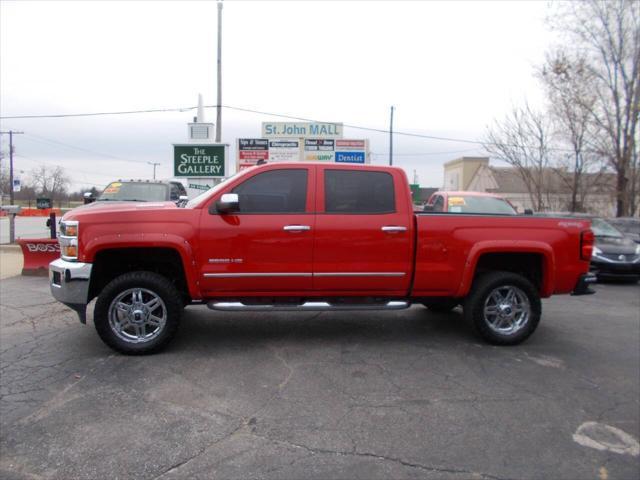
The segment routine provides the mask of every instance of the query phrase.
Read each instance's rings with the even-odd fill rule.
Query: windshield
[[[636,222],[623,220],[617,219],[619,220],[611,221],[614,226],[619,230],[626,233],[633,234],[640,234],[640,221]]]
[[[104,190],[96,201],[140,201],[144,202],[153,201],[164,201],[168,199],[167,190],[167,185],[158,183],[128,182],[111,182]]]
[[[603,220],[595,217],[592,221],[592,230],[595,236],[606,237],[613,237],[620,238],[624,236],[620,231],[610,224]]]
[[[517,213],[511,205],[506,201],[500,198],[479,196],[452,196],[448,198],[448,207],[447,211],[450,213],[468,213],[493,214],[516,215]]]
[[[242,172],[246,172],[250,169],[246,169],[235,173],[210,189],[203,192],[189,201],[185,206],[185,208],[194,208],[199,206],[202,202],[206,201],[209,197],[213,195],[221,189],[225,187],[231,180],[236,178],[239,175],[244,173]]]

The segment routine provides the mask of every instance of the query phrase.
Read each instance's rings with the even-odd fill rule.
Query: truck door
[[[400,182],[407,180],[398,172],[365,167],[353,168],[341,168],[337,166],[322,166],[317,169],[317,189],[316,209],[318,213],[316,220],[314,258],[314,291],[338,295],[349,292],[388,295],[406,295],[411,281],[413,241],[413,214],[408,195],[408,185],[403,188]],[[405,199],[402,192],[407,192]]]
[[[262,171],[248,177],[229,191],[223,193],[238,193],[240,210],[232,214],[210,213],[204,208],[200,231],[201,289],[206,296],[219,296],[232,291],[234,296],[251,295],[284,295],[312,290],[312,255],[314,228],[313,200],[315,185],[315,168],[307,166],[288,166],[284,168]]]

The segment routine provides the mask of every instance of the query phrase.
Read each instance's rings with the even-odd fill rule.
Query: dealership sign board
[[[227,174],[225,166],[226,152],[226,146],[219,144],[205,144],[201,145],[189,144],[174,144],[174,176],[191,178],[206,177],[212,178],[219,177],[223,177]]]
[[[342,138],[343,134],[343,123],[302,122],[262,122],[262,136],[268,138],[285,137],[292,138]]]
[[[255,165],[260,161],[267,161],[269,158],[269,147],[267,139],[239,138],[241,139],[237,139],[236,151],[237,169],[238,171]]]
[[[333,162],[335,159],[334,153],[335,145],[335,140],[331,139],[304,139],[304,148],[305,152],[304,159],[308,161],[324,161]]]
[[[335,141],[335,162],[340,163],[350,163],[363,164],[366,162],[367,140],[350,140],[343,139]]]
[[[269,162],[275,162],[298,161],[300,157],[300,147],[301,143],[299,139],[279,139],[275,140],[269,140]]]
[[[348,151],[346,152],[335,152],[335,162],[340,163],[350,163],[365,164],[365,152],[359,151]]]
[[[269,145],[267,139],[238,139],[238,146],[239,158],[240,162],[247,161],[257,162],[259,160],[269,160]]]

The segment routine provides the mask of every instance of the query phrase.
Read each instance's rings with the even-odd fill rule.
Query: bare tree
[[[10,178],[8,170],[4,167],[0,167],[0,198],[6,195],[8,195],[11,187],[10,182]]]
[[[617,175],[616,190],[617,216],[628,215],[637,202],[632,196],[637,194],[636,181],[638,165],[637,142],[638,122],[640,114],[640,11],[637,0],[587,0],[579,2],[560,2],[557,13],[551,21],[552,25],[567,36],[567,45],[573,49],[574,64],[576,59],[583,59],[585,68],[589,71],[591,92],[596,98],[590,109],[591,120],[596,127],[595,146],[607,159]]]
[[[70,179],[63,168],[59,166],[53,167],[49,167],[42,165],[31,171],[32,183],[37,192],[43,196],[49,197],[54,201],[58,200],[59,204],[63,200],[67,193],[68,188],[70,184]]]
[[[550,155],[551,127],[549,119],[543,113],[535,111],[527,104],[523,107],[515,107],[509,115],[502,121],[496,121],[493,126],[488,128],[485,143],[485,149],[492,155],[514,167],[526,186],[534,209],[539,211],[544,209],[549,203],[549,187],[548,168],[551,163]]]
[[[560,144],[572,152],[570,157],[559,161],[561,168],[559,177],[571,192],[571,198],[568,207],[571,212],[582,210],[586,186],[585,173],[598,162],[600,156],[593,153],[593,133],[592,114],[597,97],[591,88],[592,78],[591,73],[583,58],[572,58],[560,49],[547,55],[546,62],[538,72],[538,78],[543,82],[549,105],[549,111],[555,123],[555,138],[560,140]]]

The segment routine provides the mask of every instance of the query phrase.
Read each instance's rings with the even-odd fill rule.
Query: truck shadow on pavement
[[[465,324],[460,309],[447,313],[432,313],[419,305],[403,312],[331,312],[279,313],[210,312],[199,307],[186,309],[177,337],[168,348],[174,351],[196,349],[201,350],[212,349],[262,346],[266,343],[283,342],[293,345],[316,344],[334,344],[355,343],[368,345],[396,343],[401,344],[413,343],[437,345],[452,344],[476,344],[480,342]]]

